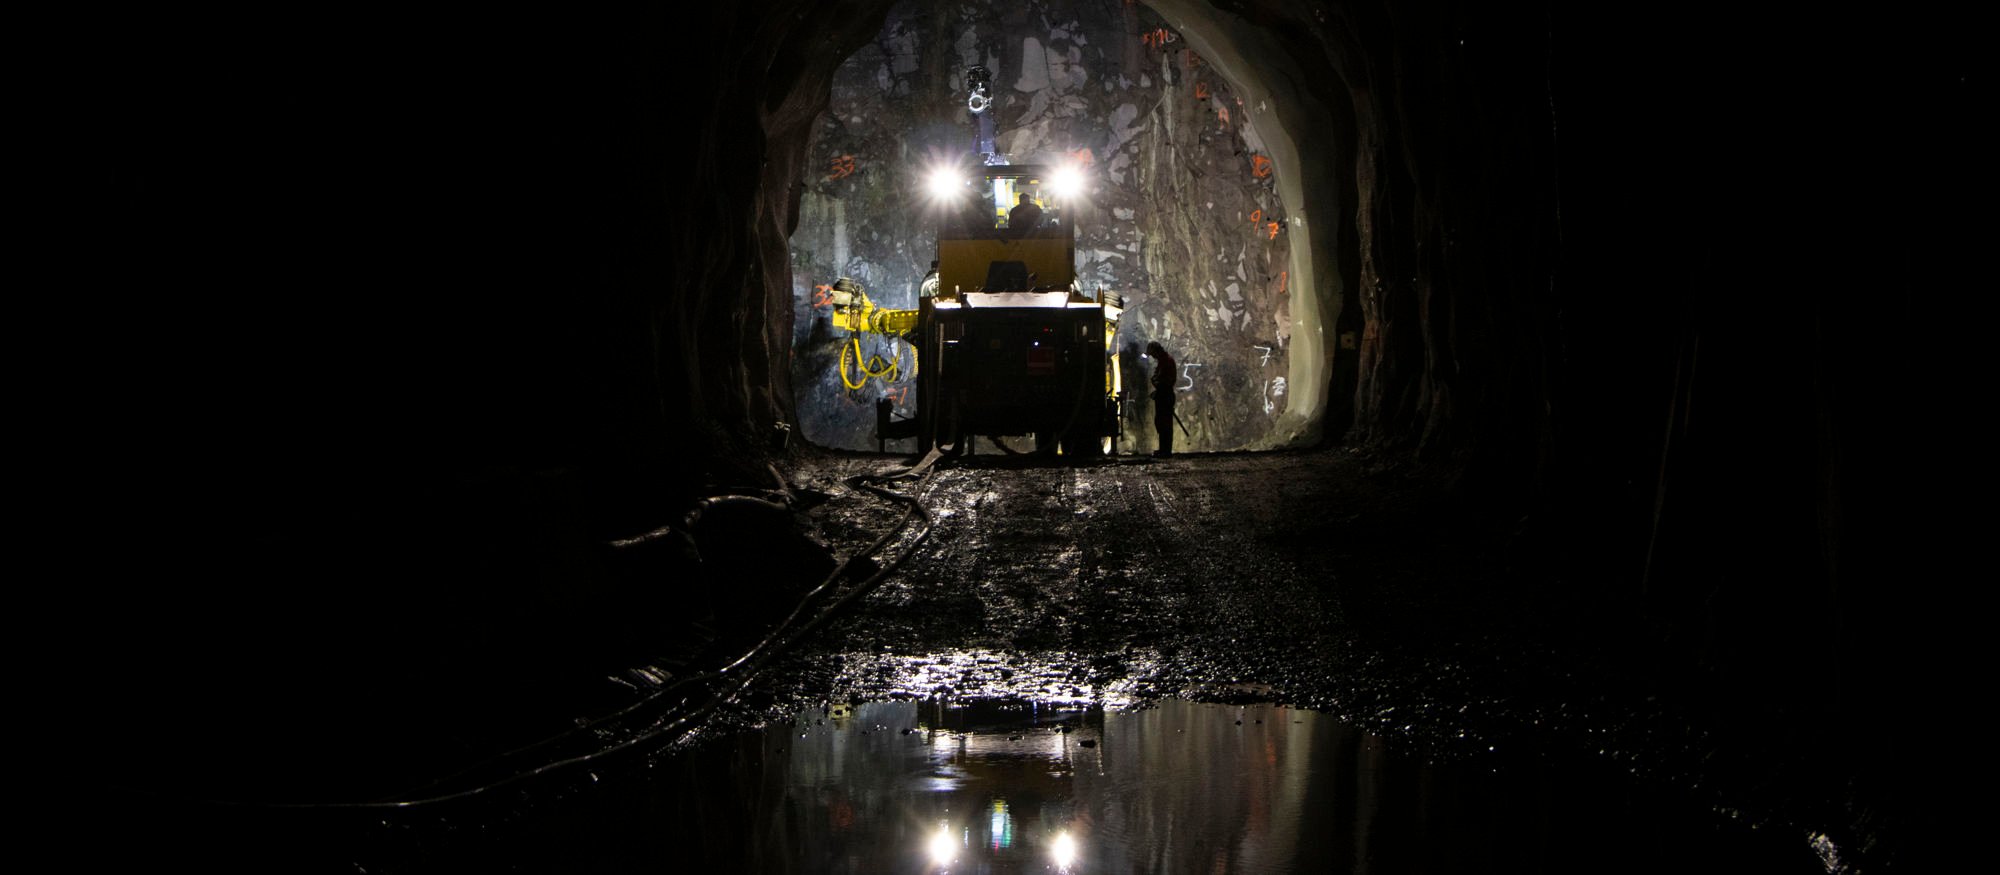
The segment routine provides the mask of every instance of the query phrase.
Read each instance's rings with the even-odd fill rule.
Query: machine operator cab
[[[1080,188],[1080,174],[1069,168],[1050,170],[1038,165],[997,165],[968,168],[948,168],[934,172],[929,189],[942,220],[938,222],[939,294],[951,299],[965,293],[1070,292],[1074,279],[1074,228],[1066,209]]]

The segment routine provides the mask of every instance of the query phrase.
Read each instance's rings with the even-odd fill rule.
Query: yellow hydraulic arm
[[[916,374],[916,346],[907,341],[917,329],[919,310],[881,308],[873,304],[859,284],[843,276],[834,284],[832,294],[832,322],[835,327],[849,331],[851,336],[840,352],[839,370],[843,385],[850,390],[860,390],[872,378],[888,383],[898,382]],[[912,352],[908,373],[902,371],[899,354],[887,362],[879,355],[863,356],[859,337],[864,333],[875,333],[892,339],[902,339]],[[860,376],[849,378],[850,360]]]
[[[904,339],[916,329],[919,311],[914,309],[893,309],[876,307],[858,284],[846,278],[836,281],[832,295],[833,326],[857,333],[870,332]]]

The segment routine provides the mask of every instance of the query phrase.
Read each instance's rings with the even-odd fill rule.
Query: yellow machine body
[[[877,308],[854,281],[843,278],[833,289],[833,326],[849,332],[840,361],[843,384],[857,391],[870,379],[899,383],[915,378],[914,419],[894,420],[888,398],[877,400],[877,440],[917,438],[919,453],[940,445],[952,450],[969,449],[972,436],[1033,435],[1040,450],[1090,456],[1118,438],[1123,395],[1114,343],[1123,303],[1111,294],[1086,295],[1075,287],[1074,226],[1034,193],[1028,196],[1046,211],[1039,227],[1009,227],[1001,198],[1039,183],[1040,169],[1020,164],[985,167],[983,187],[944,221],[937,238],[937,295],[920,299],[917,310]],[[907,370],[900,355],[862,359],[858,337],[865,332],[899,338],[913,349]]]

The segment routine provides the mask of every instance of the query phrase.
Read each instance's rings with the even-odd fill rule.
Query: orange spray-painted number
[[[841,179],[853,174],[856,170],[856,161],[855,156],[849,154],[836,157],[831,161],[831,172],[828,179]]]
[[[1257,178],[1266,178],[1270,176],[1272,171],[1272,161],[1265,155],[1254,155],[1252,162],[1252,174]]]
[[[833,301],[831,285],[821,284],[815,286],[813,305],[816,308],[830,307]]]
[[[1250,217],[1250,220],[1253,225],[1260,225],[1263,220],[1263,214],[1261,209],[1254,210]]]
[[[1197,82],[1195,88],[1195,95],[1196,99],[1206,99],[1210,97],[1209,89],[1206,82]]]
[[[1279,232],[1280,226],[1278,222],[1274,221],[1269,221],[1267,225],[1269,239],[1274,240]]]

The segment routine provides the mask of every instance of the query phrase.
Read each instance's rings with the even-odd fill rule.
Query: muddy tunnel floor
[[[1445,483],[1391,458],[1349,449],[1296,453],[1230,454],[1064,466],[1018,457],[975,456],[942,470],[917,488],[936,517],[936,530],[901,569],[797,655],[782,674],[799,680],[797,705],[905,698],[1001,698],[1121,704],[1174,699],[1227,703],[1280,703],[1318,711],[1441,760],[1518,755],[1606,764],[1646,782],[1675,786],[1724,817],[1791,832],[1829,853],[1846,820],[1845,778],[1816,771],[1828,759],[1752,688],[1664,668],[1637,648],[1638,628],[1612,619],[1614,607],[1577,599],[1546,552],[1516,537],[1520,523],[1457,504]],[[838,544],[879,529],[887,510],[837,486],[840,479],[882,463],[864,456],[827,459],[815,485],[843,495],[816,514],[821,536]]]
[[[760,651],[754,676],[739,684],[701,676],[750,640],[692,622],[658,650],[677,654],[648,665],[603,666],[592,693],[549,705],[533,727],[584,724],[582,738],[509,764],[574,761],[457,804],[400,809],[203,810],[168,820],[189,837],[247,828],[345,871],[425,871],[432,865],[397,866],[413,832],[440,831],[474,843],[589,796],[595,784],[802,714],[830,713],[867,703],[1012,701],[1116,711],[1169,701],[1308,709],[1425,760],[1473,765],[1533,760],[1600,772],[1683,799],[1719,828],[1765,832],[1810,872],[1853,863],[1871,838],[1854,809],[1849,775],[1821,768],[1834,741],[1805,732],[1746,687],[1665,669],[1636,647],[1607,604],[1577,600],[1544,549],[1524,548],[1517,522],[1457,506],[1446,484],[1388,457],[1338,448],[1305,452],[1107,460],[1072,466],[1026,456],[974,455],[880,487],[919,499],[932,523],[901,525],[906,507],[860,484],[907,467],[905,457],[813,451],[787,473],[790,489],[812,506],[798,518],[849,570],[805,612],[824,619],[782,647]],[[743,594],[775,620],[798,600],[743,580]],[[600,725],[582,719],[652,700],[664,689],[679,710],[637,711]],[[409,731],[447,736],[455,727],[430,724]],[[856,556],[879,537],[887,540],[874,556]]]

